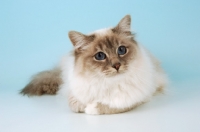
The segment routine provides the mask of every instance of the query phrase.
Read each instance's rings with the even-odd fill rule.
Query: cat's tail
[[[44,94],[48,94],[52,95],[56,94],[56,93],[59,89],[59,87],[62,83],[61,74],[61,70],[57,68],[55,68],[55,69],[47,71],[44,71],[39,73],[34,76],[33,77],[31,81],[20,91],[21,94],[30,96],[34,95],[39,96]]]

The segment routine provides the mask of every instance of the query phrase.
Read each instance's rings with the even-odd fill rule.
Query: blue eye
[[[120,55],[124,55],[127,51],[126,47],[124,46],[120,46],[118,49],[118,54]]]
[[[103,52],[99,52],[95,54],[95,59],[98,60],[103,60],[107,57],[106,56]]]

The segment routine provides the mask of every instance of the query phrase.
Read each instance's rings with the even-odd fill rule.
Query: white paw
[[[97,103],[90,103],[92,104],[88,104],[85,109],[85,113],[87,114],[94,115],[98,115],[99,113],[97,107]]]

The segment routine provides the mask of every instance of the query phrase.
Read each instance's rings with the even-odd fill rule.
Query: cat
[[[164,91],[167,81],[166,75],[162,69],[158,60],[154,56],[135,40],[135,36],[131,31],[131,15],[127,15],[113,28],[100,29],[88,35],[86,35],[76,31],[70,31],[68,35],[74,47],[72,51],[64,57],[58,66],[52,70],[40,72],[33,77],[29,84],[28,84],[21,90],[21,94],[28,95],[27,96],[48,94],[53,95],[57,93],[62,93],[66,94],[66,99],[72,111],[79,113],[83,113],[95,115],[104,114],[114,114],[126,112],[147,101],[156,93]]]

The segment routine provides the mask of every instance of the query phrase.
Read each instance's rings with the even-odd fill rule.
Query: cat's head
[[[103,29],[96,31],[93,33],[89,35],[85,35],[79,32],[74,31],[70,31],[69,33],[69,37],[71,41],[74,46],[75,66],[75,69],[78,73],[86,75],[91,74],[89,75],[95,75],[104,77],[109,76],[107,77],[119,75],[127,71],[129,65],[134,59],[136,55],[137,51],[137,44],[132,33],[131,34],[131,29],[130,25],[131,23],[131,19],[130,15],[127,15],[120,21],[116,27],[107,29]]]

